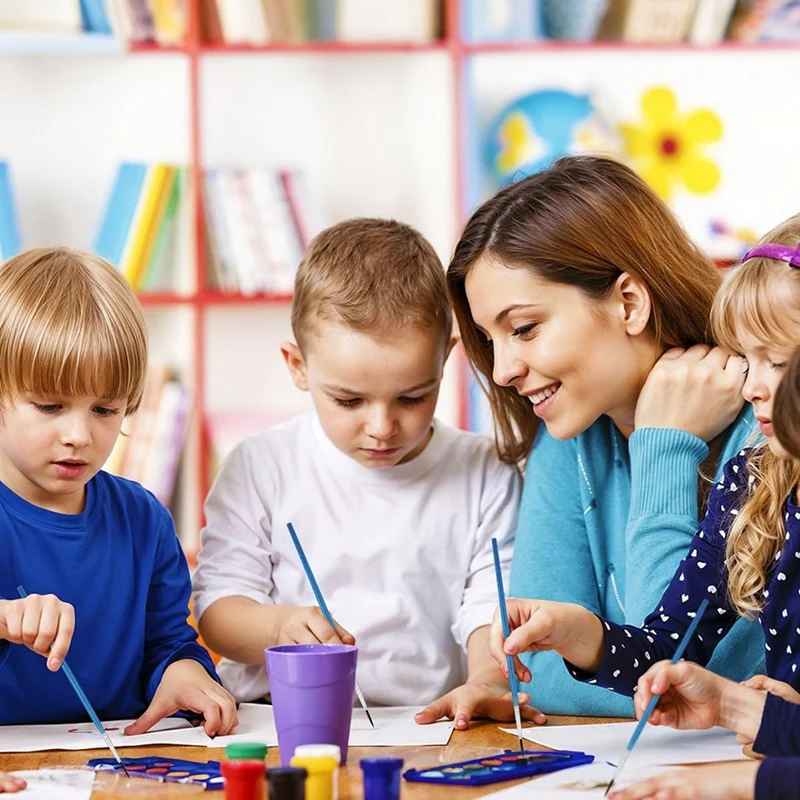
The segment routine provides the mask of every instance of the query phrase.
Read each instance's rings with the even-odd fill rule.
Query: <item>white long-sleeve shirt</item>
[[[195,610],[198,620],[217,599],[240,595],[264,604],[317,605],[285,525],[292,522],[333,618],[356,637],[358,649],[358,680],[368,702],[381,705],[417,705],[426,703],[462,683],[466,677],[465,645],[473,630],[490,623],[498,600],[490,539],[497,536],[505,573],[510,562],[521,483],[516,471],[499,461],[490,440],[434,422],[434,432],[425,450],[409,463],[382,469],[367,469],[338,450],[326,437],[316,417],[311,413],[266,430],[240,443],[226,459],[208,497],[198,567],[194,576]],[[241,702],[263,697],[269,689],[265,667],[222,660],[218,671],[224,683]]]

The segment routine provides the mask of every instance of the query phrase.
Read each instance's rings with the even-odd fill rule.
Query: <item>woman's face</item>
[[[625,295],[619,284],[607,299],[597,301],[588,298],[579,288],[546,280],[524,267],[511,268],[485,254],[472,267],[466,278],[466,292],[473,320],[493,350],[494,363],[493,380],[500,386],[513,388],[531,401],[533,412],[543,420],[550,434],[557,439],[569,439],[584,431],[603,414],[609,415],[625,435],[632,433],[636,400],[658,354],[651,335],[646,331],[631,336],[631,295]]]

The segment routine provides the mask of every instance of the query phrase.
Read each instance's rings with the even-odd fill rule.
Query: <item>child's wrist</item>
[[[766,693],[737,684],[731,684],[725,686],[720,699],[720,706],[719,725],[754,740],[758,733],[763,715],[767,697]]]

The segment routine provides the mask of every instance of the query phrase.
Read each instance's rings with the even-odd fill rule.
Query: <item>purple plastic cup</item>
[[[340,746],[342,757],[341,764],[346,763],[354,696],[357,658],[357,646],[313,644],[309,645],[285,645],[266,648],[265,655],[282,766],[288,766],[297,746],[308,744],[334,744]]]

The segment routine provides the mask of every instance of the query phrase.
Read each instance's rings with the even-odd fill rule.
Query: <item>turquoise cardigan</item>
[[[542,424],[527,463],[510,578],[510,596],[577,603],[614,622],[641,625],[648,614],[656,608],[698,527],[698,469],[709,452],[705,443],[692,434],[676,429],[643,428],[626,440],[607,416],[602,417],[583,433],[567,442],[553,439]],[[633,700],[571,679],[558,653],[545,652],[522,657],[532,674],[532,681],[520,688],[531,695],[531,704],[546,713],[595,716],[633,716]],[[737,681],[763,670],[764,638],[758,622],[739,620],[715,652],[708,668]],[[746,404],[726,443],[717,466],[717,478],[726,462],[747,443],[752,443],[756,429],[750,406]]]

